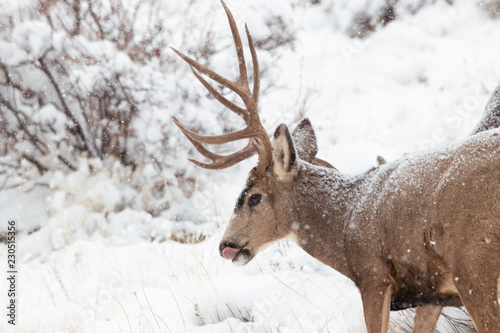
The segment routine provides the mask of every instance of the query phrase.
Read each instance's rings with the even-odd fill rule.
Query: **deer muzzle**
[[[236,244],[228,242],[221,242],[219,249],[220,255],[225,259],[230,260],[234,263],[245,264],[251,259],[251,251],[243,247],[237,246]]]

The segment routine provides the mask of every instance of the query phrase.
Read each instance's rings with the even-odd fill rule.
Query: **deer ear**
[[[295,145],[296,152],[298,157],[303,160],[307,162],[312,163],[318,152],[317,139],[314,130],[310,121],[308,118],[303,118],[299,123],[292,133],[292,138]]]
[[[273,148],[273,171],[277,176],[279,180],[289,180],[293,178],[295,174],[296,153],[293,141],[287,126],[285,124],[281,124],[276,130],[274,135]]]

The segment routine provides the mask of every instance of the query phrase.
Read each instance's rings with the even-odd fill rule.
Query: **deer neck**
[[[296,194],[300,202],[295,215],[299,220],[292,224],[292,230],[299,246],[315,258],[328,265],[349,278],[351,274],[347,264],[344,247],[344,231],[351,214],[354,200],[359,195],[361,179],[345,176],[333,170],[304,163],[301,169],[298,189]]]

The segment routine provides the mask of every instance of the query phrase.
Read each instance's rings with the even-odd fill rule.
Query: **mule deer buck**
[[[209,169],[224,169],[258,153],[258,164],[250,172],[245,188],[237,201],[233,216],[220,244],[220,255],[238,264],[246,264],[269,243],[285,238],[291,238],[309,254],[353,280],[361,294],[368,333],[388,332],[390,311],[417,307],[414,332],[432,332],[443,306],[465,306],[478,332],[500,332],[500,308],[497,299],[500,262],[500,131],[494,130],[479,133],[464,140],[436,149],[406,155],[402,158],[373,168],[358,176],[344,175],[316,157],[318,151],[315,134],[309,121],[305,118],[291,134],[285,123],[277,127],[272,143],[258,116],[259,70],[257,55],[247,27],[246,33],[253,62],[253,88],[249,86],[242,42],[232,14],[222,0],[229,22],[239,62],[239,77],[237,81],[230,81],[174,49],[177,54],[189,64],[194,75],[217,100],[244,120],[248,127],[232,133],[216,136],[201,136],[189,130],[174,117],[175,123],[200,153],[212,162],[206,163],[190,160],[197,165]],[[217,145],[248,138],[247,146],[234,154],[222,156],[209,151],[204,145]],[[225,98],[203,78],[202,74],[236,93],[242,99],[243,107]]]

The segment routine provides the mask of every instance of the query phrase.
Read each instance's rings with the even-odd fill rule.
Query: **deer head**
[[[290,187],[298,173],[297,162],[299,158],[316,165],[333,168],[328,162],[316,158],[317,148],[316,137],[309,120],[304,119],[291,135],[286,124],[280,125],[275,131],[273,144],[260,120],[258,112],[258,103],[260,83],[259,65],[256,51],[247,26],[245,26],[253,64],[253,89],[249,87],[245,58],[241,39],[234,18],[225,3],[221,0],[228,19],[235,46],[239,64],[239,78],[235,81],[226,79],[177,50],[172,48],[179,56],[189,64],[194,75],[212,95],[217,100],[244,120],[248,127],[232,133],[216,136],[201,136],[189,130],[174,117],[174,122],[202,155],[213,162],[208,164],[189,159],[195,164],[206,169],[221,169],[229,167],[256,154],[259,155],[258,164],[250,173],[246,186],[237,201],[232,218],[220,244],[220,253],[224,258],[240,264],[246,264],[267,244],[292,235],[292,228],[291,224],[294,219],[290,216],[293,210]],[[227,156],[218,155],[206,149],[203,144],[217,145],[248,138],[248,145],[240,151]],[[245,107],[240,106],[224,97],[205,80],[201,74],[205,75],[216,82],[236,93],[241,99]]]
[[[272,150],[272,158],[269,165],[263,173],[259,173],[257,167],[251,171],[245,188],[237,201],[232,218],[220,244],[220,252],[223,257],[239,264],[246,264],[261,250],[268,244],[281,239],[292,236],[292,216],[294,211],[293,202],[293,193],[290,189],[297,174],[296,162],[297,158],[292,138],[286,125],[281,125],[276,129]]]

